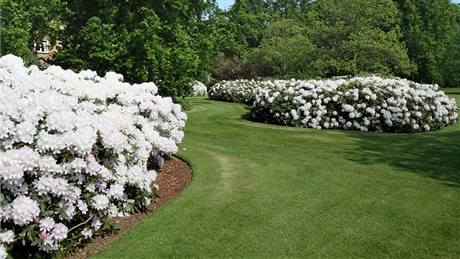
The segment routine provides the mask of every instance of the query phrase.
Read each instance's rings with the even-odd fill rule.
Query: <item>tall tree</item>
[[[261,0],[236,0],[234,4],[228,12],[229,20],[237,26],[237,33],[239,38],[243,39],[246,43],[248,48],[253,48],[258,47],[262,39],[263,33],[266,26],[270,20],[270,17],[265,1]]]
[[[41,44],[43,39],[48,39],[53,47],[60,36],[61,30],[61,16],[65,9],[66,2],[62,2],[61,0],[17,0],[21,5],[25,7],[27,11],[29,21],[31,22],[30,35],[31,37],[28,43],[31,49],[35,44]]]
[[[281,18],[296,20],[303,20],[303,17],[308,11],[314,1],[310,0],[267,0],[266,2],[271,16],[275,17],[276,19]]]
[[[348,75],[354,75],[360,73],[373,73],[392,74],[402,76],[408,76],[413,73],[414,68],[409,59],[404,45],[400,41],[400,20],[399,11],[395,3],[391,0],[317,0],[308,16],[310,23],[310,33],[316,45],[321,49],[325,76]]]
[[[315,77],[321,74],[316,63],[320,57],[317,56],[318,50],[314,45],[308,36],[306,28],[300,23],[293,20],[283,19],[269,25],[265,31],[263,40],[259,48],[255,49],[251,56],[251,62],[255,67],[259,76],[283,78],[308,78]]]
[[[457,24],[455,12],[459,10],[448,0],[396,0],[401,10],[402,16],[402,24],[403,40],[408,48],[408,53],[410,57],[418,67],[418,72],[415,77],[416,80],[428,83],[436,83],[443,84],[450,75],[443,74],[443,68],[442,64],[447,54],[454,39]]]
[[[190,92],[189,81],[198,76],[209,66],[201,62],[200,55],[206,60],[205,52],[200,48],[208,49],[208,44],[203,40],[199,32],[210,9],[215,5],[215,1],[197,0],[190,1],[180,0],[161,0],[155,1],[139,0],[135,1],[113,0],[80,0],[69,3],[67,8],[68,12],[63,18],[65,25],[63,40],[63,49],[55,57],[55,63],[64,67],[79,70],[85,68],[93,69],[102,74],[110,70],[122,73],[127,81],[132,82],[154,81],[159,85],[161,94],[180,98]]]
[[[443,76],[444,86],[455,87],[460,86],[460,4],[452,5],[453,9],[452,8],[453,12],[456,17],[456,21],[455,25],[456,29],[452,36],[452,41],[448,45],[448,50],[444,54],[443,61],[441,65]]]
[[[31,52],[28,45],[29,40],[31,39],[30,30],[32,26],[28,18],[28,15],[25,7],[16,1],[12,0],[0,0],[0,55],[13,54],[21,57],[25,60],[29,62],[31,61]]]
[[[36,61],[32,51],[35,45],[41,46],[42,40],[47,39],[51,42],[52,46],[54,46],[59,35],[61,26],[59,13],[61,12],[64,5],[60,0],[0,0],[0,21],[1,53],[2,55],[11,53],[21,57],[29,64]]]

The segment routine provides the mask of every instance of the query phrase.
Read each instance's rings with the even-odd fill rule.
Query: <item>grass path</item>
[[[386,134],[298,129],[259,124],[245,120],[244,116],[248,111],[245,105],[194,99],[194,110],[190,111],[185,140],[178,155],[190,162],[194,172],[194,178],[191,184],[179,197],[139,224],[125,236],[100,253],[96,258],[123,258],[220,257],[270,258],[277,257],[318,257],[341,258],[371,257],[428,258],[437,257],[460,258],[460,125],[430,134]],[[460,94],[456,100],[460,105]]]

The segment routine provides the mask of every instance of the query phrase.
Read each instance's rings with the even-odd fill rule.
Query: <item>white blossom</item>
[[[55,240],[61,241],[67,238],[68,229],[64,224],[60,223],[57,223],[54,228],[51,233],[51,234]]]
[[[53,229],[55,225],[55,221],[51,218],[50,217],[46,217],[46,218],[40,220],[39,224],[40,230],[41,231],[45,231],[49,232]]]
[[[5,249],[4,245],[0,244],[0,259],[6,259],[8,257],[8,253],[6,251],[6,247]]]
[[[15,224],[22,226],[31,222],[39,215],[40,211],[38,203],[34,200],[26,196],[21,195],[23,196],[19,196],[12,202],[11,206],[12,208],[11,213],[11,217],[13,220]]]
[[[98,230],[101,228],[102,224],[100,220],[96,218],[96,219],[93,220],[91,224],[92,228],[97,231]]]
[[[87,227],[85,228],[80,232],[82,236],[83,236],[88,239],[92,237],[93,233],[91,229]]]
[[[108,195],[112,197],[120,200],[123,199],[124,193],[124,186],[121,184],[112,184],[109,189],[108,191]]]
[[[110,72],[101,77],[94,72],[87,70],[76,73],[53,65],[42,71],[35,66],[25,67],[21,59],[12,55],[0,56],[0,181],[2,185],[2,194],[8,199],[0,207],[0,221],[3,229],[11,229],[15,242],[21,242],[23,237],[18,234],[39,219],[40,233],[39,248],[44,251],[58,250],[62,241],[72,234],[63,223],[56,223],[55,219],[78,224],[77,219],[98,215],[98,221],[88,222],[83,227],[98,229],[105,218],[130,213],[134,207],[128,203],[124,184],[149,192],[157,174],[146,167],[150,156],[167,157],[175,153],[184,136],[183,130],[187,117],[179,105],[174,103],[170,97],[159,96],[155,83],[130,84],[123,82],[123,76]],[[142,201],[147,197],[140,195],[134,199]],[[119,212],[117,206],[124,209]]]
[[[92,206],[97,210],[104,210],[108,208],[109,204],[109,200],[107,196],[99,194],[99,195],[94,196],[92,200]]]
[[[15,237],[15,235],[13,231],[11,230],[7,230],[7,231],[0,233],[0,244],[9,244],[13,242]]]
[[[206,96],[207,94],[207,87],[203,83],[198,81],[194,81],[192,84],[192,96]]]

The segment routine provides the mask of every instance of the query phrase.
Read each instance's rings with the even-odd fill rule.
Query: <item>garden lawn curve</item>
[[[178,155],[191,163],[194,176],[192,183],[179,197],[139,224],[121,239],[114,242],[95,258],[244,257],[249,258],[304,257],[355,258],[361,257],[424,258],[438,257],[459,258],[460,252],[460,124],[436,132],[413,134],[368,133],[291,128],[252,122],[246,119],[249,109],[246,105],[193,98],[194,109],[190,111],[185,138]],[[460,95],[452,95],[459,104]]]

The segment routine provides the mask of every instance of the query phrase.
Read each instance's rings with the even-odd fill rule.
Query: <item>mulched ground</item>
[[[119,229],[115,234],[97,237],[83,248],[66,257],[68,259],[80,259],[87,258],[94,255],[108,246],[111,242],[120,238],[137,224],[141,220],[155,213],[158,208],[159,208],[167,202],[177,196],[188,184],[192,179],[192,172],[187,163],[175,157],[173,157],[165,163],[161,170],[158,171],[156,182],[159,187],[159,191],[157,191],[157,200],[152,204],[148,213],[142,213],[134,214],[128,217],[120,218],[116,219]]]

